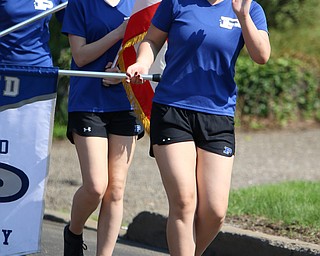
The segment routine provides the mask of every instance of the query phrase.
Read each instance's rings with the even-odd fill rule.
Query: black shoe
[[[72,233],[69,229],[69,224],[65,226],[64,231],[64,256],[83,256],[83,250],[87,250],[87,248],[86,244],[83,243],[83,239],[82,234],[80,235],[76,235]]]

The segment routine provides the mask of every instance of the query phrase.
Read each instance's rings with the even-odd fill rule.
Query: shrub
[[[305,26],[314,22],[315,17],[317,17],[318,9],[320,5],[318,0],[257,0],[263,7],[265,11],[267,17],[268,23],[270,27],[283,30],[301,25]]]
[[[68,41],[68,36],[61,34],[61,25],[53,15],[50,24],[50,29],[51,33],[50,44],[53,61],[55,66],[59,67],[61,69],[70,69],[71,54]],[[57,91],[57,97],[55,113],[55,122],[64,126],[67,122],[67,107],[68,93],[69,77],[63,76],[65,77],[59,77]]]
[[[320,120],[320,79],[316,77],[315,72],[302,62],[296,59],[288,58],[271,59],[265,66],[258,65],[253,62],[247,57],[241,56],[238,60],[236,67],[236,79],[238,86],[237,116],[241,124],[251,125],[260,120],[269,120],[269,126],[284,126],[290,121],[304,120],[309,119]]]

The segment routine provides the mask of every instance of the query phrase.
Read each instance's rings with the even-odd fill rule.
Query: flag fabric
[[[140,0],[135,2],[132,14],[129,20],[122,44],[122,48],[120,52],[118,61],[120,68],[123,72],[136,61],[136,52],[139,44],[143,39],[147,32],[154,14],[161,1],[157,0]],[[157,83],[149,81],[147,81],[141,85],[129,84],[125,82],[124,84],[129,100],[133,104],[135,111],[140,119],[147,133],[149,133],[150,119],[152,100]],[[159,53],[155,61],[150,69],[150,73],[156,73],[161,74],[165,66],[164,55],[166,48],[166,43]]]
[[[0,255],[23,255],[40,252],[42,223],[44,208],[44,196],[49,164],[49,160],[52,137],[54,109],[55,109],[58,68],[53,68],[5,66],[0,66],[0,210]]]

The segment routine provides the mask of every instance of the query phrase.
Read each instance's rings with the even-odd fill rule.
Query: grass
[[[53,138],[56,139],[66,139],[66,133],[67,127],[66,125],[62,125],[55,123],[54,125],[53,134]]]
[[[320,210],[320,182],[293,181],[270,185],[263,185],[232,191],[230,195],[229,214],[234,215],[252,215],[264,217],[274,221],[282,221],[286,224],[290,224],[294,223],[304,226],[312,227],[320,229],[320,220],[319,216]]]
[[[256,225],[263,231],[262,225],[265,228],[276,228],[277,234],[287,235],[294,237],[294,232],[300,236],[304,234],[307,241],[319,241],[320,237],[320,220],[319,216],[320,210],[320,182],[293,181],[276,184],[256,186],[237,190],[232,190],[230,194],[230,199],[228,213],[231,219],[235,219],[239,222],[247,221],[250,218],[248,227]]]
[[[299,58],[307,63],[314,64],[316,68],[319,68],[320,61],[320,44],[318,43],[320,36],[320,20],[315,20],[314,24],[310,25],[300,26],[284,31],[271,29],[270,34],[270,40],[272,48],[272,57],[276,57],[276,58],[284,56],[294,56]]]

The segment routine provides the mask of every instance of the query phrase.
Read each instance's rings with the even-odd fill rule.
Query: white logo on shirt
[[[238,20],[238,19],[231,18],[229,17],[221,16],[220,21],[220,27],[228,29],[230,29],[230,30],[234,28],[241,28],[241,26]]]
[[[34,2],[34,6],[36,10],[44,10],[44,11],[48,9],[52,9],[53,7],[53,2],[49,0],[35,0]]]

